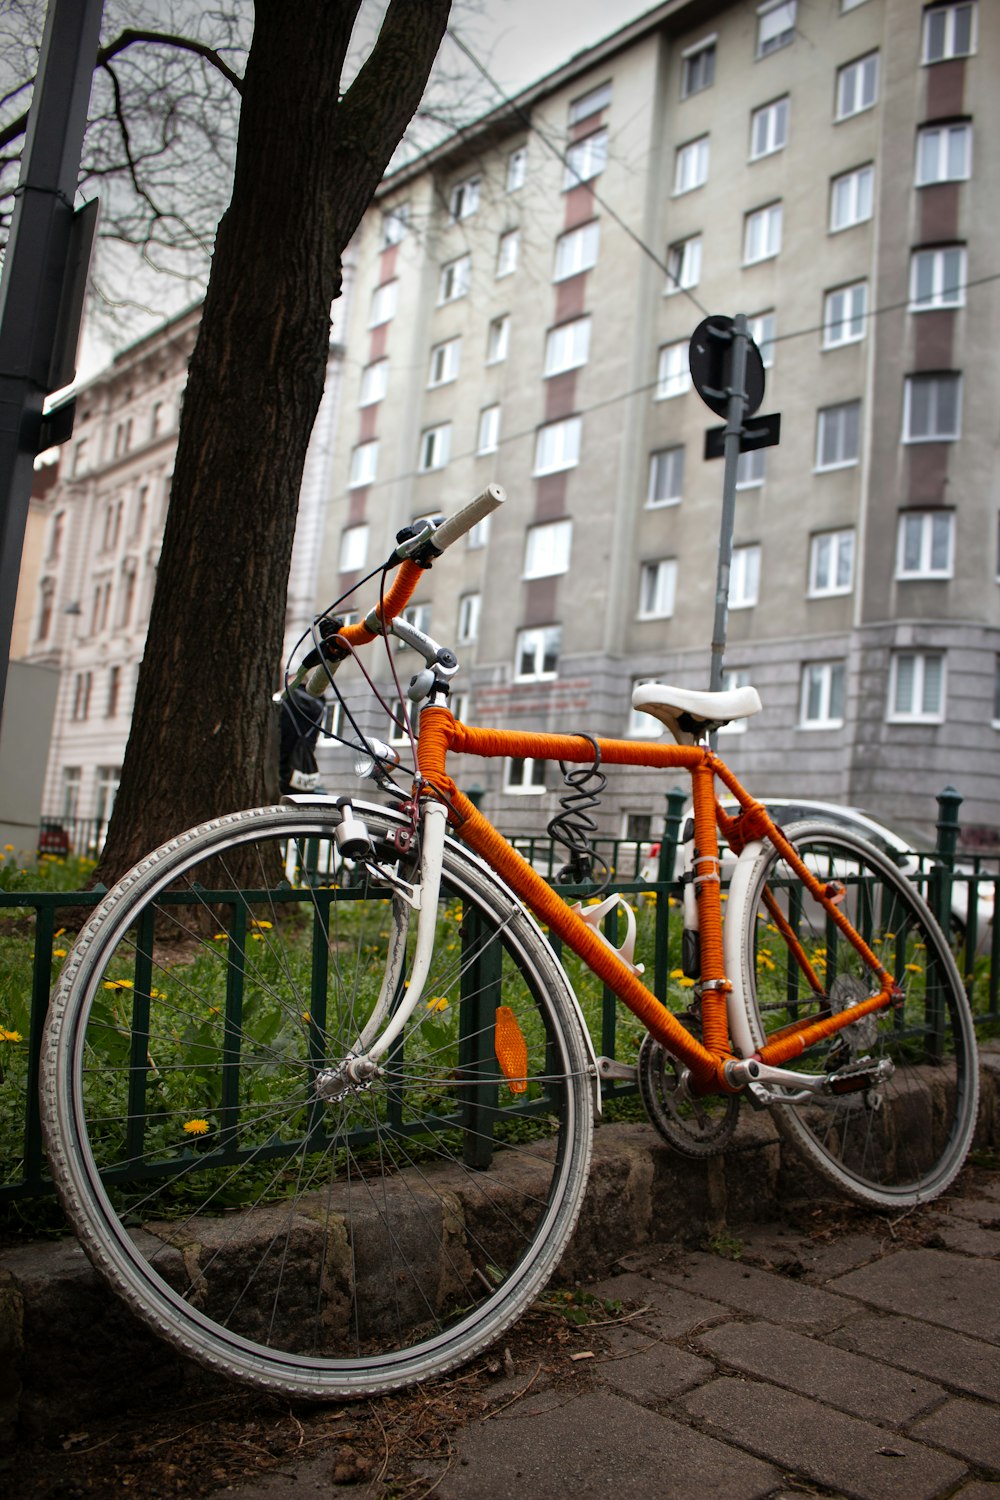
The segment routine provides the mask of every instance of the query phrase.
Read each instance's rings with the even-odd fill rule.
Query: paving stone
[[[1000,1342],[1000,1263],[994,1260],[976,1261],[948,1252],[926,1249],[904,1250],[838,1278],[832,1285],[839,1291],[876,1305],[982,1338]]]
[[[857,1305],[844,1298],[772,1273],[719,1257],[705,1254],[688,1257],[682,1270],[651,1268],[650,1274],[657,1279],[661,1278],[693,1295],[718,1301],[729,1307],[810,1332],[827,1332],[839,1326],[857,1311]]]
[[[433,1494],[441,1500],[548,1500],[607,1500],[607,1496],[687,1500],[706,1489],[715,1500],[748,1500],[774,1492],[781,1478],[773,1467],[669,1418],[637,1407],[613,1393],[599,1392],[577,1398],[546,1412],[526,1416],[522,1404],[515,1405],[499,1418],[466,1429],[457,1439],[459,1461],[441,1480]]]
[[[609,1353],[595,1361],[591,1368],[597,1379],[647,1405],[676,1396],[713,1377],[715,1368],[709,1361],[651,1337],[641,1328],[628,1327],[613,1331],[607,1341]]]
[[[911,1437],[925,1439],[973,1461],[980,1466],[1000,1470],[1000,1424],[995,1407],[961,1398],[954,1398],[928,1416],[919,1420],[910,1430]]]
[[[722,1378],[686,1396],[684,1406],[717,1432],[782,1466],[845,1495],[876,1500],[929,1500],[964,1477],[964,1464],[899,1435],[765,1383]]]
[[[827,1242],[794,1233],[776,1234],[772,1228],[765,1227],[747,1232],[741,1231],[739,1236],[744,1246],[742,1259],[782,1275],[798,1277],[810,1284],[821,1285],[831,1278],[876,1258],[883,1253],[884,1245],[880,1239],[864,1233],[843,1234]]]
[[[968,1219],[981,1224],[1000,1224],[1000,1201],[992,1198],[976,1198],[949,1199],[947,1205],[949,1214]]]
[[[829,1337],[832,1343],[909,1371],[931,1377],[936,1382],[1000,1402],[1000,1365],[995,1346],[927,1323],[896,1316],[876,1317],[856,1319]]]
[[[662,1338],[673,1338],[685,1335],[697,1326],[714,1321],[725,1315],[716,1302],[697,1297],[651,1277],[636,1273],[625,1273],[588,1286],[587,1290],[603,1300],[633,1303],[648,1309],[636,1322],[645,1330]]]
[[[957,1220],[941,1229],[939,1236],[942,1247],[975,1256],[1000,1257],[1000,1233],[995,1229],[984,1228],[978,1225]]]
[[[916,1377],[785,1329],[762,1323],[732,1323],[701,1333],[698,1342],[706,1350],[732,1366],[864,1418],[889,1425],[906,1423],[945,1394],[940,1387]]]
[[[1000,1495],[1000,1483],[979,1480],[975,1480],[955,1492],[953,1500],[997,1500]],[[779,1496],[774,1499],[779,1500]]]

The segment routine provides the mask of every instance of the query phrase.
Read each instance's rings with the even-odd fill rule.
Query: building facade
[[[708,687],[723,465],[703,458],[705,429],[718,423],[690,386],[689,336],[706,313],[747,313],[767,371],[763,411],[781,412],[781,445],[741,457],[729,599],[727,682],[757,685],[765,712],[720,734],[720,750],[759,795],[802,795],[861,805],[891,824],[930,829],[938,790],[954,783],[972,836],[992,840],[1000,827],[1000,613],[996,221],[1000,160],[989,146],[1000,123],[1000,7],[982,0],[729,0],[669,0],[496,110],[474,127],[387,179],[359,234],[339,433],[331,468],[319,605],[370,608],[376,585],[349,594],[415,517],[455,509],[493,479],[508,490],[506,506],[426,576],[413,615],[461,657],[457,709],[475,724],[650,737],[659,727],[630,711],[632,685],[645,678]],[[527,762],[479,762],[455,771],[505,830],[537,830],[558,807],[559,769]],[[654,835],[662,810],[663,778],[630,771],[604,797],[605,832]],[[354,688],[345,668],[343,689],[365,729],[407,743],[382,706]],[[345,751],[329,750],[330,780],[348,775]],[[383,700],[396,693],[390,673],[372,654]],[[397,652],[404,688],[413,654]]]

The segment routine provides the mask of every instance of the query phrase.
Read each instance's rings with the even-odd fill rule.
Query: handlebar
[[[400,535],[388,566],[400,562],[399,571],[382,600],[361,622],[343,627],[338,636],[351,646],[367,644],[378,637],[410,601],[426,568],[452,544],[500,506],[506,500],[506,493],[499,484],[491,483],[471,502],[436,526],[432,522],[413,536]],[[305,689],[314,696],[321,696],[329,683],[329,673],[337,669],[338,659],[335,654],[309,672],[305,679]],[[292,686],[301,684],[305,670],[300,668]]]

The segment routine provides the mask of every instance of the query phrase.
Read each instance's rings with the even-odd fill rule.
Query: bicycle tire
[[[771,1107],[778,1129],[828,1181],[856,1201],[881,1208],[903,1208],[937,1196],[955,1179],[969,1149],[977,1118],[979,1078],[974,1021],[951,951],[925,900],[889,859],[850,831],[804,822],[781,830],[812,873],[846,886],[842,910],[901,987],[901,1003],[863,1018],[785,1064],[796,1071],[815,1072],[855,1067],[863,1076],[866,1057],[891,1059],[893,1075],[867,1089]],[[800,1018],[846,1007],[878,992],[879,986],[856,952],[775,849],[765,844],[751,867],[737,917],[741,958],[742,993],[753,1043],[760,1048],[779,1027]],[[824,982],[824,996],[816,999],[764,902],[768,892],[792,926]]]
[[[93,1263],[142,1319],[187,1354],[223,1374],[290,1396],[318,1399],[374,1394],[445,1373],[496,1340],[546,1284],[575,1225],[587,1178],[593,1125],[593,1069],[568,981],[538,927],[487,868],[449,839],[446,843],[439,938],[430,980],[404,1037],[388,1055],[381,1077],[336,1099],[317,1098],[318,1069],[342,1057],[372,1004],[384,966],[392,894],[365,869],[339,863],[332,844],[340,810],[278,807],[239,812],[183,834],[142,861],[104,898],[67,960],[56,988],[44,1045],[41,1109],[49,1162],[66,1213]],[[525,1092],[516,1095],[497,1062],[493,1040],[498,995],[518,1020],[527,1053]],[[378,856],[402,878],[416,880],[416,863],[389,842],[404,822],[390,810],[362,810]],[[305,989],[317,963],[326,978]]]

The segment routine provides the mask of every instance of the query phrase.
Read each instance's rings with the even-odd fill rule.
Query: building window
[[[721,686],[723,691],[731,691],[751,685],[751,675],[749,669],[743,668],[723,669]],[[718,734],[737,734],[746,732],[749,721],[745,718],[728,721],[720,725],[718,730]]]
[[[138,558],[130,557],[124,560],[121,566],[116,629],[123,630],[127,628],[130,622],[135,599],[138,570]]]
[[[685,98],[712,86],[715,79],[716,47],[714,38],[696,44],[685,52],[682,59],[682,73],[681,96]]]
[[[121,680],[121,668],[118,664],[109,667],[107,685],[107,695],[105,709],[105,716],[109,718],[116,718],[119,708],[119,704]]]
[[[519,243],[520,237],[519,230],[511,230],[499,235],[496,270],[496,278],[500,279],[514,273],[517,267],[519,256]]]
[[[77,721],[85,721],[89,716],[90,700],[92,685],[92,673],[88,671],[76,673],[74,678],[73,693],[72,720]]]
[[[774,361],[774,351],[776,335],[776,315],[770,311],[748,318],[748,331],[760,354],[764,368],[772,368]]]
[[[588,315],[551,329],[547,334],[545,351],[544,376],[549,377],[585,365],[589,357],[591,319]]]
[[[835,120],[841,121],[873,107],[877,100],[879,76],[879,53],[875,51],[840,68],[837,73]]]
[[[796,0],[768,0],[768,3],[758,6],[758,12],[756,54],[759,59],[788,45],[794,40],[796,20]]]
[[[457,634],[459,642],[463,644],[475,642],[478,638],[482,596],[479,592],[462,595],[459,600]]]
[[[367,366],[362,373],[358,406],[363,407],[374,404],[384,399],[387,391],[389,368],[389,359],[380,359]]]
[[[674,195],[680,195],[704,185],[708,178],[709,162],[709,136],[706,134],[695,140],[678,147],[676,151],[675,164]]]
[[[428,387],[433,388],[455,381],[459,373],[461,350],[461,337],[456,337],[432,347]]]
[[[752,607],[758,603],[761,554],[761,549],[758,544],[734,547],[732,554],[728,600],[729,610]]]
[[[952,576],[953,562],[954,514],[948,511],[906,512],[901,514],[898,527],[896,579],[946,579]]]
[[[869,164],[834,178],[831,184],[830,209],[830,232],[842,231],[872,218],[873,201],[874,168]]]
[[[961,376],[956,373],[934,373],[909,376],[905,381],[903,442],[952,441],[960,438],[961,420]]]
[[[975,0],[961,0],[961,3],[950,3],[934,5],[924,11],[923,50],[922,59],[924,63],[934,63],[956,57],[971,55],[975,50],[975,33],[976,11]]]
[[[55,596],[55,580],[48,578],[41,583],[36,637],[39,642],[47,640],[51,628]]]
[[[57,563],[61,552],[65,528],[66,512],[61,510],[53,515],[49,531],[47,552],[46,556],[49,563]]]
[[[368,327],[373,328],[385,324],[394,317],[398,306],[398,281],[394,280],[385,283],[375,288],[372,294]]]
[[[393,697],[389,702],[389,711],[387,729],[387,740],[392,745],[410,744],[410,732],[416,728],[416,705],[405,703],[398,697]]]
[[[499,405],[492,405],[480,411],[477,439],[477,455],[483,455],[496,452],[499,446],[501,409]]]
[[[471,270],[471,254],[466,254],[443,265],[441,269],[438,301],[440,306],[465,296],[469,289]]]
[[[533,475],[538,476],[571,468],[579,462],[582,422],[580,417],[573,417],[541,427],[537,432]]]
[[[673,615],[676,591],[677,563],[675,559],[666,559],[643,564],[641,568],[638,615],[639,620],[667,619]]]
[[[766,473],[766,449],[761,448],[740,452],[737,467],[736,490],[744,490],[763,486]]]
[[[526,179],[527,146],[516,148],[507,157],[506,182],[506,191],[510,193],[518,190],[523,186]]]
[[[771,204],[749,213],[745,217],[743,263],[749,265],[777,256],[781,250],[783,210],[781,202]]]
[[[561,627],[552,626],[522,630],[518,633],[517,642],[515,674],[518,681],[553,679],[557,674],[560,645]]]
[[[431,622],[431,606],[428,602],[407,605],[401,612],[401,617],[411,626],[425,635],[429,634]],[[399,649],[408,649],[404,643],[400,640]]]
[[[568,190],[601,174],[607,165],[609,136],[607,129],[602,129],[572,144],[565,153],[564,190]]]
[[[667,399],[687,393],[691,386],[691,379],[689,361],[689,344],[686,339],[663,346],[659,349],[655,400]]]
[[[787,145],[789,118],[790,98],[786,95],[754,110],[751,114],[750,160],[757,160],[782,149]]]
[[[822,409],[818,412],[816,469],[822,471],[853,465],[858,462],[860,449],[860,401],[852,401]]]
[[[340,572],[352,572],[360,570],[365,564],[368,550],[369,528],[367,523],[346,528],[342,533],[339,560]]]
[[[476,175],[457,183],[452,189],[449,200],[449,210],[452,220],[458,221],[469,217],[477,212],[480,202],[481,177]]]
[[[964,306],[967,271],[967,252],[964,246],[954,245],[914,251],[911,257],[910,292],[910,311],[921,311],[940,308],[954,308]]]
[[[629,699],[630,709],[625,732],[629,736],[637,736],[647,740],[658,738],[664,734],[666,727],[661,720],[635,707],[632,700],[637,689],[656,680],[648,677],[632,678]]]
[[[120,784],[121,768],[117,766],[101,766],[97,768],[95,808],[97,822],[103,830],[111,819],[117,794]]]
[[[809,560],[808,597],[820,597],[849,594],[852,589],[855,534],[853,528],[815,534],[811,539]]]
[[[837,728],[844,723],[846,669],[844,661],[808,662],[803,668],[800,705],[800,727],[813,729]]]
[[[352,453],[348,487],[353,488],[365,486],[374,482],[376,476],[379,445],[377,439],[356,446]]]
[[[582,120],[600,112],[610,104],[612,97],[612,82],[608,80],[570,103],[568,114],[569,125],[575,125]]]
[[[677,504],[682,499],[684,470],[684,447],[678,446],[651,453],[647,505],[653,507]]]
[[[504,791],[513,794],[537,794],[544,793],[546,789],[545,783],[546,761],[522,758],[512,758],[505,761]]]
[[[670,294],[697,286],[700,278],[702,255],[702,236],[698,234],[668,247],[666,293]]]
[[[385,249],[401,242],[407,231],[410,215],[410,202],[405,202],[385,212],[382,222],[381,248]]]
[[[945,694],[945,654],[938,652],[897,652],[892,655],[889,694],[889,720],[899,722],[942,722],[944,718]]]
[[[510,320],[510,315],[503,315],[492,320],[488,326],[486,356],[486,364],[492,364],[501,362],[507,358],[509,348]]]
[[[467,546],[469,550],[477,550],[483,548],[488,544],[490,531],[490,516],[486,516],[472,527],[467,534]]]
[[[527,532],[523,576],[526,580],[565,573],[569,569],[572,529],[572,524],[569,519],[530,527]]]
[[[418,465],[418,471],[422,473],[440,469],[446,466],[450,457],[451,433],[451,423],[446,423],[426,430],[421,434]]]
[[[599,222],[595,220],[560,236],[556,243],[555,269],[553,279],[557,282],[581,273],[594,267],[597,262],[599,246]]]
[[[929,126],[918,130],[916,185],[921,186],[942,182],[967,180],[971,176],[972,126],[968,121],[954,124]]]
[[[866,329],[867,301],[867,281],[860,281],[828,292],[824,299],[822,347],[828,350],[863,339]]]
[[[82,773],[80,767],[66,766],[62,772],[62,790],[61,815],[64,820],[72,822],[79,816],[80,796]]]

